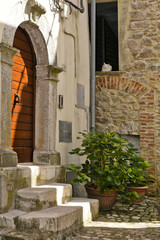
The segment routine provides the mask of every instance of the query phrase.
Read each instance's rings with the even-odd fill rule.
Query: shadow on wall
[[[138,135],[125,135],[121,134],[121,138],[122,137],[127,139],[129,143],[133,144],[134,146],[137,150],[137,154],[140,155],[140,136]]]
[[[66,174],[66,183],[71,184],[73,189],[73,197],[87,197],[87,195],[84,185],[84,183],[72,183],[72,179],[76,178],[76,173],[75,173],[71,171],[67,171]]]

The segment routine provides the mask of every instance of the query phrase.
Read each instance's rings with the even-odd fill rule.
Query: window
[[[118,19],[117,6],[117,2],[107,2],[105,3],[97,3],[96,6],[97,11],[96,14],[96,71],[101,71],[102,66],[104,62],[109,64],[112,65],[112,69],[113,71],[117,71],[119,70],[118,55]],[[90,18],[90,14],[91,10],[89,4],[89,20]]]

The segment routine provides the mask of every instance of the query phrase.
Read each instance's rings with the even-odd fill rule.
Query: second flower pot
[[[144,197],[148,188],[148,186],[136,187],[129,187],[128,185],[127,189],[131,192],[135,192],[133,191],[137,192],[140,198],[139,200],[133,200],[133,204],[138,204],[143,201],[143,197]]]

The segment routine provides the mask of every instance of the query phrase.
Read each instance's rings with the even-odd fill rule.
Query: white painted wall
[[[77,162],[77,163],[84,160],[82,159],[67,153],[74,147],[79,146],[79,142],[76,138],[79,132],[84,130],[89,129],[89,104],[90,100],[89,89],[89,50],[89,42],[88,19],[88,5],[86,1],[84,1],[85,9],[85,13],[82,14],[75,10],[68,19],[63,20],[63,24],[61,24],[60,35],[59,34],[57,57],[58,65],[61,66],[65,65],[66,71],[60,74],[59,77],[60,81],[58,85],[58,95],[60,94],[64,95],[64,109],[58,109],[58,120],[72,122],[72,143],[67,143],[59,142],[59,130],[57,124],[57,144],[56,148],[61,154],[62,164],[68,164],[72,162]],[[77,83],[85,87],[85,108],[77,108]]]
[[[51,12],[50,7],[49,0],[37,0],[37,2],[42,5],[46,12],[40,16],[34,16],[29,13],[29,8],[35,0],[27,1],[29,0],[6,0],[1,4],[0,13],[0,41],[12,47],[15,32],[17,28],[22,22],[30,20],[32,23],[38,26],[44,37],[48,49],[49,65],[57,65],[57,66],[66,69],[59,76],[57,100],[60,93],[64,96],[64,108],[62,109],[57,108],[57,122],[56,133],[52,133],[56,135],[56,149],[61,155],[61,162],[65,165],[74,162],[79,162],[80,160],[74,156],[69,155],[68,151],[77,146],[78,143],[76,139],[78,132],[89,128],[89,103],[90,99],[89,92],[89,42],[88,19],[88,3],[84,0],[85,12],[82,14],[76,10],[72,9],[72,15],[67,15],[67,18],[62,18],[60,12]],[[59,120],[64,121],[72,122],[72,142],[70,143],[59,142]],[[77,84],[82,84],[85,88],[85,108],[80,108],[76,107],[77,101]],[[76,5],[80,2],[76,0],[72,0]]]

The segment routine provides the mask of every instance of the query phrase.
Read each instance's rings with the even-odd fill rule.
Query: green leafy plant
[[[131,159],[130,157],[129,166],[132,170],[129,176],[128,183],[127,185],[132,187],[136,186],[137,187],[147,186],[151,183],[154,183],[155,179],[154,178],[150,176],[149,172],[150,164],[141,157],[137,155],[133,155],[133,156]]]
[[[134,198],[138,198],[137,193],[130,193],[126,188],[127,185],[130,186],[134,184],[142,185],[147,184],[154,181],[150,176],[148,172],[149,164],[145,161],[140,156],[136,155],[136,150],[133,145],[128,143],[126,139],[119,137],[121,136],[114,132],[111,133],[107,131],[108,132],[80,132],[80,136],[82,136],[77,138],[81,140],[81,147],[76,148],[71,151],[70,154],[75,154],[81,156],[86,156],[86,161],[79,166],[74,165],[76,164],[71,164],[69,170],[71,170],[77,174],[77,178],[72,180],[75,182],[83,182],[92,187],[100,189],[101,193],[105,191],[110,192],[111,189],[118,192],[123,200],[130,200]]]
[[[133,187],[134,190],[134,187],[143,187],[147,186],[151,183],[155,183],[155,179],[149,174],[150,164],[141,157],[135,154],[133,154],[129,161],[129,166],[132,170],[129,175],[129,177],[127,183],[127,187]],[[143,196],[139,196],[137,192],[132,190],[132,192],[130,192],[129,188],[126,188],[122,195],[122,198],[129,200],[130,203],[134,202],[134,200],[139,201],[145,197]]]

